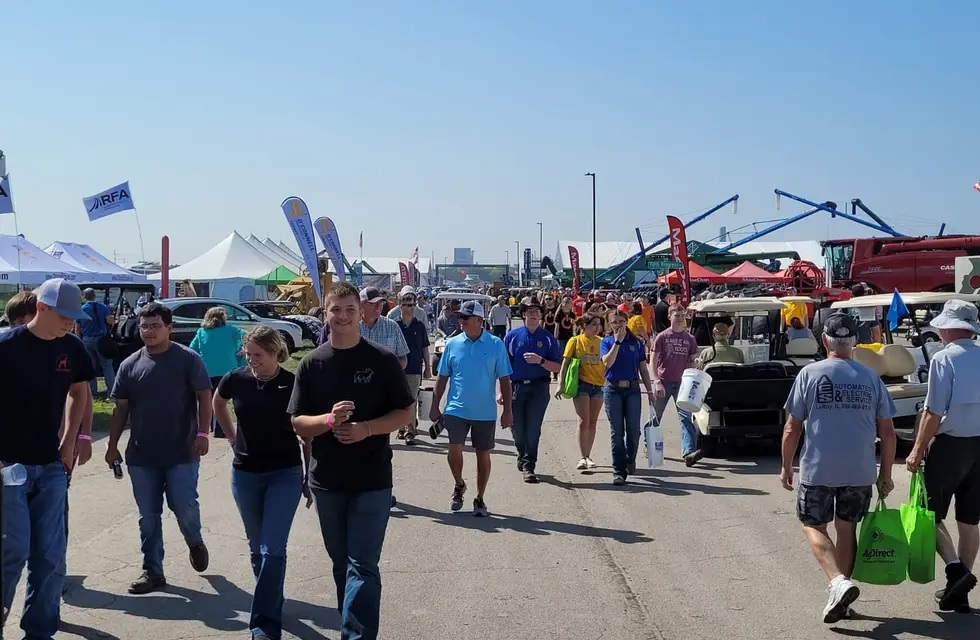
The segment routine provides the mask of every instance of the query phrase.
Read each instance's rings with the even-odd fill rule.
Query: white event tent
[[[70,242],[56,241],[45,249],[46,253],[59,260],[75,267],[89,271],[93,274],[86,282],[93,284],[108,284],[141,283],[147,282],[145,275],[128,270],[114,263],[88,245]]]
[[[246,240],[250,245],[254,247],[257,251],[278,264],[286,267],[293,271],[298,273],[300,269],[300,264],[288,257],[283,256],[280,252],[272,249],[267,246],[253,234],[249,236]]]
[[[17,285],[38,285],[51,278],[63,278],[69,281],[94,284],[93,279],[95,275],[92,271],[67,263],[52,256],[22,237],[10,235],[0,235],[0,284]]]
[[[265,298],[265,288],[256,286],[254,282],[282,265],[260,252],[238,233],[233,231],[230,235],[206,252],[170,271],[170,291],[163,294],[167,297],[172,296],[175,284],[187,280],[195,284],[202,283],[208,284],[208,296],[235,301],[261,299]],[[153,274],[147,278],[152,281],[160,281],[161,274]]]
[[[278,244],[267,238],[263,241],[259,241],[256,237],[256,241],[261,243],[264,248],[273,254],[280,256],[280,259],[290,261],[282,263],[289,267],[290,264],[295,265],[294,271],[302,268],[304,261],[301,257],[299,258],[294,256],[289,252],[283,250]]]
[[[284,250],[286,254],[292,256],[296,260],[301,262],[302,260],[301,256],[290,248],[288,245],[281,241],[275,244],[283,250]],[[272,242],[268,237],[266,240]]]

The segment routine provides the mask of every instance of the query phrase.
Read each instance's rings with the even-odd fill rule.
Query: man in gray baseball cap
[[[937,550],[945,563],[946,587],[935,594],[940,610],[971,613],[968,594],[978,583],[973,568],[980,546],[980,384],[980,348],[975,339],[980,330],[976,304],[952,298],[930,324],[938,330],[945,347],[933,356],[929,368],[928,390],[914,448],[906,460],[909,471],[917,471],[928,453],[924,474],[929,509],[935,513]],[[958,540],[955,545],[944,522],[954,498]]]
[[[46,281],[37,290],[37,314],[25,325],[15,327],[0,336],[0,406],[4,407],[6,429],[0,439],[0,458],[6,466],[20,465],[27,482],[4,487],[3,514],[3,607],[6,612],[11,608],[20,576],[29,557],[32,565],[27,575],[27,594],[21,626],[27,638],[52,638],[58,631],[63,582],[65,577],[67,473],[75,463],[76,454],[81,465],[90,457],[91,435],[78,433],[86,411],[91,421],[91,402],[88,383],[95,376],[92,363],[80,340],[70,332],[76,320],[88,317],[81,311],[82,294],[77,286],[61,278]],[[69,419],[62,430],[65,414]]]

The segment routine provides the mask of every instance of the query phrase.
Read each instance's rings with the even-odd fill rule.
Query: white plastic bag
[[[664,454],[663,431],[652,404],[651,403],[649,419],[644,427],[644,433],[646,445],[646,452],[648,467],[652,469],[662,467],[664,463]]]

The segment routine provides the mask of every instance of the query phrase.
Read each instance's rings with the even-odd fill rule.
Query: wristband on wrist
[[[210,434],[207,432],[199,432],[195,435],[200,438],[209,438]]]
[[[91,441],[92,439],[91,435],[89,434],[80,433],[76,436],[78,440],[82,440]]]
[[[333,413],[327,413],[325,421],[327,428],[327,432],[333,429],[335,425],[335,419]]]

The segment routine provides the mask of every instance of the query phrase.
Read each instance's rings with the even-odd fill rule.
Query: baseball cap
[[[930,322],[930,326],[937,329],[958,329],[969,330],[980,335],[980,322],[978,322],[978,309],[974,304],[956,299],[950,299],[945,304],[942,311]]]
[[[824,324],[824,334],[833,338],[845,338],[856,337],[858,334],[858,326],[856,321],[850,314],[842,313],[834,313],[827,318]]]
[[[416,289],[410,285],[406,285],[400,290],[398,298],[401,299],[409,295],[414,297],[418,296]]]
[[[89,316],[82,311],[82,293],[78,286],[62,278],[56,278],[45,281],[36,291],[37,301],[56,311],[61,317],[75,320],[90,320]]]
[[[374,303],[384,300],[384,297],[381,292],[377,287],[367,287],[362,289],[361,290],[359,296],[361,302]]]
[[[484,318],[485,314],[483,306],[477,301],[471,300],[463,303],[458,311],[458,315],[465,318],[470,317],[477,317]]]

